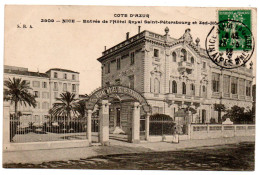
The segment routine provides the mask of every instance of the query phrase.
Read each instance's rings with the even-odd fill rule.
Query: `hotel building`
[[[39,124],[43,123],[48,115],[49,110],[56,101],[60,94],[67,91],[76,94],[76,98],[79,98],[79,73],[70,70],[54,68],[49,70],[45,73],[27,71],[29,69],[20,67],[10,66],[4,65],[4,80],[12,79],[13,77],[18,78],[25,80],[29,83],[31,88],[30,92],[35,96],[37,104],[36,108],[19,104],[18,109],[21,112],[22,116],[31,116],[34,122]],[[10,112],[14,114],[14,105],[11,105]]]
[[[98,60],[102,65],[102,87],[114,84],[118,84],[132,88],[139,92],[145,97],[152,108],[152,114],[159,113],[166,114],[172,117],[176,122],[178,117],[177,112],[185,108],[191,107],[197,111],[192,117],[190,123],[210,123],[211,120],[218,122],[218,112],[214,109],[214,104],[224,104],[226,108],[230,108],[235,105],[251,109],[252,107],[252,89],[253,75],[252,64],[249,69],[246,66],[235,69],[221,69],[211,61],[205,51],[201,46],[199,37],[194,40],[190,33],[190,29],[186,29],[183,35],[178,39],[170,37],[167,26],[163,35],[152,32],[147,30],[140,32],[132,37],[129,37],[129,33],[126,34],[126,40],[104,51]],[[131,118],[131,108],[128,102],[123,100],[119,103],[115,103],[110,106],[110,127],[114,128],[118,126],[126,130],[129,116]]]

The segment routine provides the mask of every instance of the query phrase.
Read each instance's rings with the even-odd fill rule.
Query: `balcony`
[[[178,71],[181,72],[185,72],[185,71],[189,74],[191,74],[193,70],[193,64],[185,61],[180,61],[182,62],[178,62]]]

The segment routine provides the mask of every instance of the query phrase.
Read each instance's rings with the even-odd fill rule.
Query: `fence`
[[[172,118],[166,115],[160,114],[156,114],[150,117],[150,124],[149,135],[172,135],[174,130],[174,125],[175,125]]]
[[[11,115],[10,120],[10,141],[15,143],[34,142],[56,141],[69,140],[81,140],[86,139],[87,120],[84,118],[78,119],[80,118],[69,119],[71,120],[65,119],[56,119],[41,121],[40,122],[35,120],[36,119],[32,117],[34,116],[27,116],[22,118],[24,119],[12,117]]]
[[[190,127],[190,139],[200,139],[215,138],[226,137],[245,136],[254,136],[255,134],[255,125],[212,125],[202,125],[192,124]]]

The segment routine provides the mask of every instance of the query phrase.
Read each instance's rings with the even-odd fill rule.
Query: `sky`
[[[32,71],[45,72],[51,68],[58,68],[69,69],[80,73],[80,94],[88,94],[97,88],[101,86],[101,64],[96,60],[101,56],[105,46],[109,48],[125,40],[126,32],[130,32],[130,37],[137,34],[139,25],[141,26],[141,31],[148,30],[164,35],[164,29],[168,26],[170,36],[174,38],[180,38],[183,34],[186,28],[190,28],[193,39],[200,38],[201,47],[205,48],[205,39],[207,35],[212,27],[211,25],[199,24],[199,21],[217,21],[217,9],[213,8],[152,7],[109,7],[101,6],[97,7],[93,6],[5,6],[5,28],[4,57],[4,64],[14,66],[25,67]],[[177,24],[144,24],[144,20],[155,20],[186,21],[190,22],[197,21],[197,25]],[[99,20],[100,23],[84,23],[80,22],[72,23],[52,22],[52,18],[55,21],[62,21],[62,19],[75,19],[76,21],[89,20]],[[133,20],[135,21],[142,20],[143,24],[113,24],[109,23],[110,20]],[[129,17],[132,14],[148,14],[150,18],[144,17]],[[255,53],[251,59],[255,64]],[[128,17],[120,16],[127,13]],[[108,23],[101,23],[107,19]],[[51,22],[43,22],[46,19]],[[22,27],[25,24],[27,28]],[[28,28],[30,25],[34,28]],[[17,28],[18,24],[21,28]]]

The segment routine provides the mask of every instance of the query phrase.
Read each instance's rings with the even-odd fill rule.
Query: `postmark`
[[[248,10],[244,10],[240,11],[219,11],[219,18],[220,20],[216,26],[213,26],[208,34],[205,42],[207,54],[214,63],[222,68],[229,69],[238,68],[236,67],[244,66],[251,58],[254,51],[254,38],[251,31],[251,14]]]

